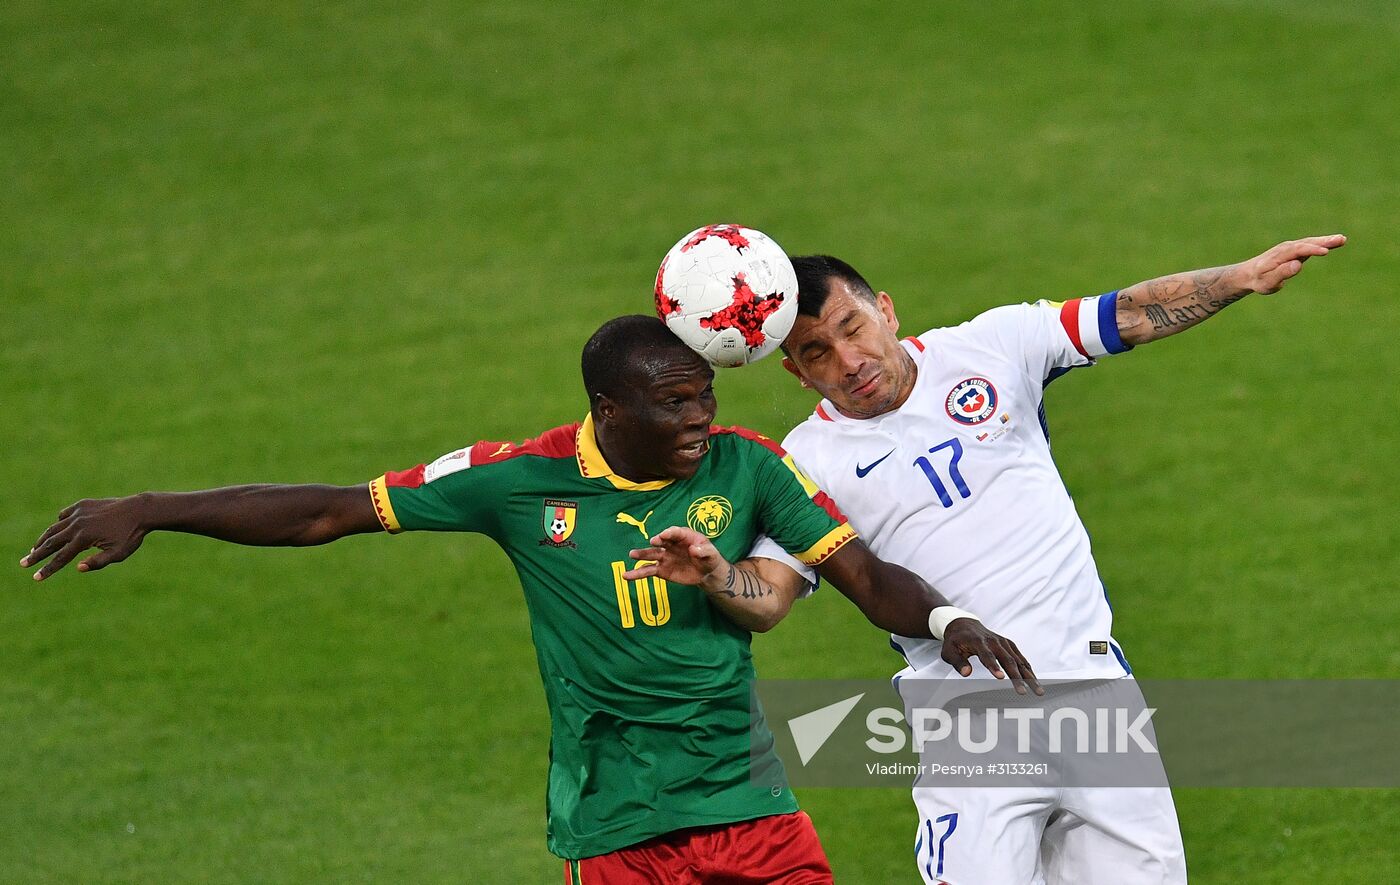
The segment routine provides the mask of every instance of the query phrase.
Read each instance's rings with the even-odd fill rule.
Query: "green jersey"
[[[818,564],[856,535],[844,518],[773,442],[742,428],[711,428],[710,447],[694,478],[634,483],[612,472],[597,447],[591,417],[582,423],[556,428],[522,444],[481,442],[405,472],[388,473],[369,484],[375,507],[386,530],[474,531],[500,543],[516,567],[526,599],[552,725],[547,805],[549,850],[564,858],[583,858],[610,852],[677,829],[734,822],[797,810],[764,723],[751,724],[751,635],[713,607],[700,589],[654,578],[628,582],[621,575],[635,565],[627,554],[670,525],[686,525],[706,535],[730,562],[745,557],[759,534],[766,534],[805,564]],[[756,784],[750,777],[750,766],[774,776]]]

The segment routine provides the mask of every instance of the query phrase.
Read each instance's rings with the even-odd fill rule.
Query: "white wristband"
[[[980,618],[971,613],[951,605],[934,608],[930,613],[928,622],[931,633],[935,639],[942,640],[946,629],[949,623],[957,619],[966,618],[980,622]]]

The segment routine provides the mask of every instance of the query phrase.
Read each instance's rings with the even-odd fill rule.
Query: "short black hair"
[[[615,400],[637,388],[635,375],[646,370],[649,362],[658,357],[688,356],[703,367],[705,361],[671,332],[661,320],[654,316],[630,315],[608,320],[592,335],[583,348],[581,366],[583,381],[592,410],[600,394]]]
[[[872,302],[876,301],[876,293],[864,277],[849,264],[838,258],[828,255],[810,255],[791,258],[798,282],[798,312],[802,315],[818,317],[830,293],[830,280],[836,278],[844,280],[855,294]]]

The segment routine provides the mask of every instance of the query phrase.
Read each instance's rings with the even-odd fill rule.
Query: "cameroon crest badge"
[[[575,502],[551,499],[545,499],[543,503],[543,523],[545,538],[541,539],[540,545],[575,548],[577,544],[569,539],[576,525],[578,504]]]

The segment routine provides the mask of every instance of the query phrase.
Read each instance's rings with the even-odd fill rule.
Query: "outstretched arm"
[[[326,543],[351,534],[381,530],[366,485],[342,487],[325,485],[247,485],[185,493],[145,493],[119,498],[82,500],[64,509],[19,564],[28,568],[52,556],[51,560],[34,574],[34,580],[44,580],[84,551],[96,547],[101,551],[77,564],[78,571],[94,571],[131,556],[149,532],[161,530],[197,534],[241,544],[260,546],[306,546]]]
[[[970,661],[975,656],[997,678],[1011,677],[1018,693],[1026,693],[1027,687],[1042,694],[1031,667],[1013,642],[987,629],[976,617],[957,609],[918,576],[904,568],[879,559],[858,539],[848,542],[817,567],[823,576],[855,603],[873,624],[901,635],[942,639],[942,657],[965,677],[973,673]],[[754,557],[730,565],[704,536],[686,528],[670,527],[652,539],[652,547],[630,551],[640,566],[623,574],[629,580],[656,575],[675,582],[699,587],[733,621],[756,633],[768,630],[786,615],[806,580],[782,562]]]
[[[1119,291],[1117,302],[1117,323],[1122,343],[1133,345],[1154,341],[1188,329],[1252,293],[1271,294],[1280,290],[1288,280],[1300,272],[1305,261],[1346,245],[1346,236],[1338,235],[1310,237],[1282,243],[1254,258],[1237,264],[1171,275],[1142,282]]]

